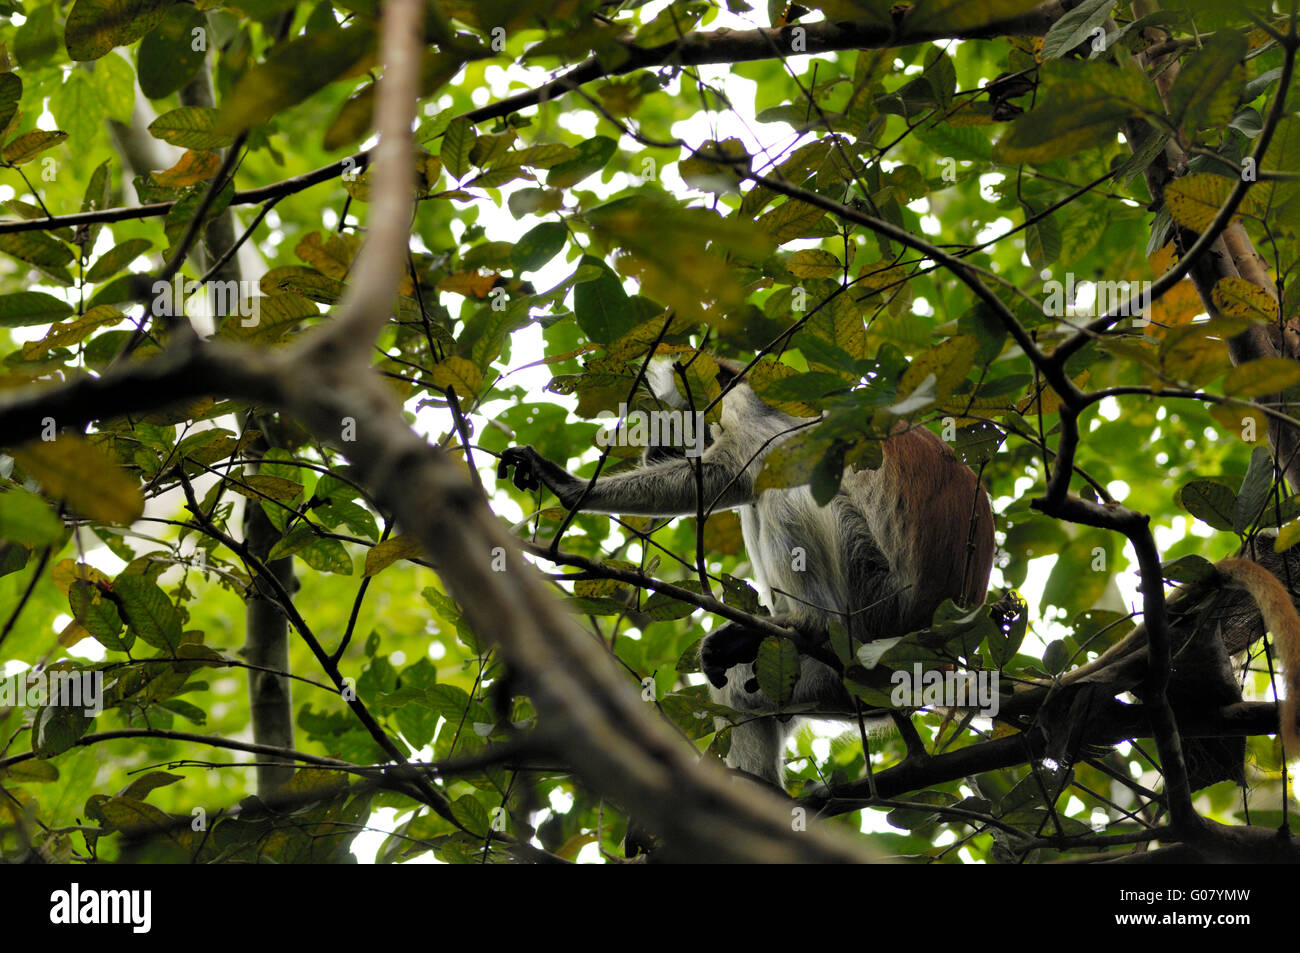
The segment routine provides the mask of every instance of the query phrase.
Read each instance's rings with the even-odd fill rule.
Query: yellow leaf
[[[62,131],[33,130],[16,138],[0,150],[0,155],[5,161],[14,165],[20,165],[30,161],[42,152],[59,144],[67,139],[67,133]]]
[[[1268,418],[1260,408],[1251,406],[1232,406],[1215,404],[1208,407],[1209,413],[1227,432],[1244,441],[1255,444],[1266,444],[1268,436]]]
[[[1205,384],[1223,374],[1230,366],[1226,347],[1221,340],[1213,337],[1213,328],[1207,324],[1177,326],[1167,331],[1159,353],[1165,379],[1182,381],[1194,386]]]
[[[1166,202],[1171,215],[1178,224],[1198,232],[1204,231],[1210,224],[1235,184],[1236,180],[1208,173],[1194,173],[1175,180],[1165,188]],[[1252,193],[1248,192],[1238,207],[1238,214],[1256,214],[1260,211]]]
[[[73,321],[51,325],[47,334],[39,341],[24,343],[22,347],[23,359],[33,360],[52,348],[66,346],[80,342],[101,326],[115,324],[125,319],[125,314],[110,305],[98,305],[88,310],[85,314]]]
[[[432,380],[442,389],[452,388],[460,399],[469,400],[474,398],[482,386],[482,375],[477,366],[467,359],[453,355],[434,365],[431,371]]]
[[[68,623],[60,633],[58,637],[58,643],[65,648],[76,644],[91,635],[84,627],[74,620]]]
[[[1058,412],[1061,402],[1059,395],[1049,387],[1044,387],[1040,397],[1032,395],[1021,400],[1016,406],[1016,410],[1022,414],[1052,414]],[[1077,387],[1082,388],[1090,376],[1090,370],[1085,370],[1072,379]]]
[[[83,438],[71,435],[63,435],[53,442],[33,441],[14,451],[15,459],[29,475],[36,479],[49,497],[65,499],[71,507],[84,516],[99,522],[129,524],[142,515],[144,502],[137,481],[123,470],[101,449]]]
[[[1275,323],[1278,317],[1278,304],[1271,292],[1245,279],[1237,277],[1225,277],[1216,282],[1212,291],[1212,299],[1215,306],[1227,317],[1242,318],[1255,323]]]
[[[402,559],[416,559],[424,556],[424,551],[416,537],[403,534],[377,544],[367,552],[363,576],[367,577],[375,575],[392,564]]]
[[[488,297],[500,276],[494,273],[485,275],[474,272],[463,272],[447,275],[438,282],[438,290],[459,294],[473,299],[484,299]]]
[[[301,260],[326,276],[340,280],[346,279],[360,242],[355,235],[345,236],[333,235],[323,239],[319,232],[313,231],[301,239],[295,247],[294,253]]]
[[[1163,337],[1166,329],[1187,324],[1204,311],[1204,307],[1193,282],[1189,279],[1179,282],[1158,300],[1152,302],[1150,314],[1151,325],[1146,329],[1146,333],[1157,338]]]
[[[801,237],[811,230],[825,215],[824,210],[795,199],[790,199],[759,217],[756,223],[771,235],[779,244]]]
[[[795,369],[770,357],[765,357],[752,367],[746,377],[755,394],[776,409],[793,416],[804,417],[815,417],[820,415],[820,411],[808,404],[801,402],[771,400],[764,393],[776,382],[793,376],[798,373]]]
[[[1300,384],[1300,362],[1282,357],[1267,357],[1236,366],[1227,375],[1223,384],[1224,393],[1229,396],[1254,397],[1277,393]]]
[[[735,555],[741,552],[743,541],[739,516],[733,510],[711,513],[706,519],[703,535],[705,549],[709,552],[730,555]]]
[[[830,252],[820,249],[806,249],[795,252],[787,262],[787,268],[791,273],[800,278],[833,277],[841,273],[843,267],[839,259]]]
[[[201,150],[187,150],[170,169],[152,174],[152,179],[157,186],[169,188],[184,188],[208,179],[217,173],[220,167],[221,158],[216,152]]]
[[[81,580],[106,587],[111,584],[111,579],[105,573],[86,564],[80,564],[71,559],[63,559],[54,565],[50,571],[51,580],[66,598],[74,581]]]
[[[935,375],[935,392],[939,397],[947,396],[965,377],[970,370],[979,345],[978,339],[971,335],[958,335],[944,341],[916,357],[901,378],[898,390],[900,395],[910,394],[918,388],[929,375]]]
[[[1280,529],[1275,539],[1274,552],[1284,552],[1300,541],[1300,520],[1293,520]]]

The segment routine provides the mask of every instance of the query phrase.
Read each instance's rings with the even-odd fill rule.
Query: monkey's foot
[[[753,662],[757,659],[758,648],[763,636],[759,633],[746,629],[735,623],[730,623],[707,635],[701,644],[700,657],[702,670],[711,683],[718,688],[726,687],[727,671],[736,665]]]

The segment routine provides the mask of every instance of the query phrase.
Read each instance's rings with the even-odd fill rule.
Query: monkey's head
[[[647,367],[645,377],[646,385],[657,401],[672,409],[681,410],[690,410],[689,403],[680,388],[680,379],[674,366],[682,360],[668,357],[657,357],[652,359]],[[735,380],[743,377],[744,363],[732,359],[713,356],[717,369],[716,379],[725,393]],[[702,405],[695,409],[704,409]]]
[[[683,416],[679,427],[670,426],[650,431],[657,434],[667,431],[685,438],[665,441],[653,441],[646,446],[642,462],[649,464],[686,455],[687,446],[694,445],[698,451],[713,443],[715,438],[714,427],[704,423],[701,414],[708,402],[697,398],[694,408],[683,391],[680,377],[674,365],[690,360],[687,356],[682,358],[658,357],[652,359],[646,369],[645,378],[646,386],[664,412]],[[717,380],[724,394],[724,400],[744,371],[744,364],[733,359],[714,357],[717,368]],[[688,414],[694,419],[686,419]]]

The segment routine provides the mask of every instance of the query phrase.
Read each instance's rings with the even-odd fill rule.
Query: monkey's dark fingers
[[[534,469],[531,447],[524,446],[508,448],[502,452],[497,471],[499,478],[504,479],[510,476],[516,488],[526,491],[536,490],[541,486]]]

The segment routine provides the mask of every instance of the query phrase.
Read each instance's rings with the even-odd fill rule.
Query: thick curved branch
[[[375,122],[381,140],[374,150],[370,211],[367,220],[367,237],[354,263],[352,279],[334,312],[334,318],[320,343],[332,339],[355,364],[366,359],[368,347],[389,317],[405,267],[414,200],[413,125],[419,91],[423,5],[417,0],[391,0],[385,5],[381,43],[385,70],[376,95]]]
[[[980,773],[1024,764],[1044,756],[1045,748],[1041,735],[1030,732],[995,739],[930,757],[911,759],[873,774],[878,797],[895,797]],[[1241,702],[1215,709],[1178,712],[1184,735],[1203,738],[1271,734],[1278,730],[1277,707],[1270,702]],[[1128,705],[1117,702],[1089,723],[1079,743],[1106,747],[1153,734],[1150,705]],[[852,812],[871,805],[869,780],[861,779],[839,787],[830,793],[801,797],[795,801],[828,816]]]
[[[658,66],[692,66],[766,60],[793,54],[815,54],[849,50],[884,49],[937,40],[966,39],[988,39],[1007,36],[1042,37],[1064,13],[1079,5],[1082,0],[1050,0],[1025,13],[994,20],[968,29],[935,28],[923,25],[909,28],[906,16],[890,23],[830,21],[748,30],[721,29],[694,33],[654,48],[640,47],[628,37],[619,41],[625,56],[616,67],[607,67],[594,56],[553,80],[465,114],[473,123],[501,117],[517,111],[551,101],[589,82]]]

